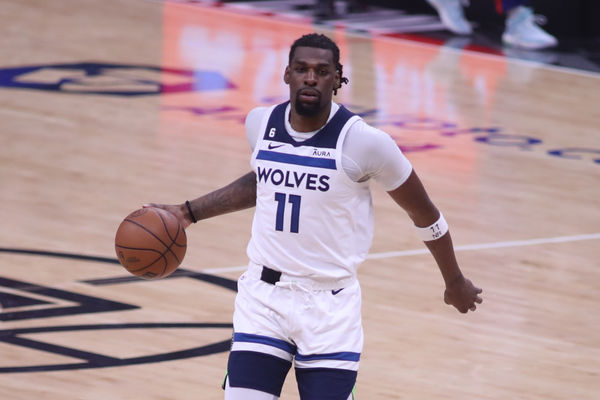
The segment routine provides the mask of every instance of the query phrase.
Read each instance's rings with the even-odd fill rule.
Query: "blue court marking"
[[[132,96],[155,95],[186,92],[236,89],[236,86],[218,71],[179,69],[148,65],[132,64],[120,64],[97,62],[80,62],[63,64],[43,64],[6,68],[0,68],[0,88],[6,87],[11,88],[50,91],[75,94],[87,94],[121,96]],[[36,73],[42,73],[46,71],[53,71],[58,72],[63,76],[52,82],[48,82],[37,77]],[[177,75],[181,78],[181,82],[171,84],[164,81],[163,74]],[[98,77],[106,77],[113,82],[108,88],[95,82]],[[122,71],[129,71],[130,74],[124,75]]]
[[[283,340],[278,339],[265,336],[252,334],[242,333],[234,333],[234,342],[243,342],[256,343],[263,344],[278,348],[287,352],[293,355],[296,354],[297,348],[293,345]]]
[[[327,360],[334,360],[351,361],[358,362],[360,359],[360,353],[350,352],[339,352],[337,353],[317,354],[307,355],[296,354],[295,358],[298,361]]]
[[[336,170],[336,163],[334,159],[326,159],[303,156],[274,152],[266,150],[260,150],[257,155],[257,159],[279,162],[283,163],[307,166],[321,168]]]

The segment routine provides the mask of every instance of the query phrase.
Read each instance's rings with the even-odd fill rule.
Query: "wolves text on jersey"
[[[328,175],[321,175],[312,173],[284,170],[286,171],[276,168],[264,168],[258,167],[258,182],[271,183],[276,186],[284,185],[284,186],[292,188],[303,188],[309,190],[318,190],[322,192],[328,191],[330,187],[328,182],[330,178]]]

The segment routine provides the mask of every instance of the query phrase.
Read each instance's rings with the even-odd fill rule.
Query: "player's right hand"
[[[143,208],[147,208],[152,207],[163,209],[175,215],[183,229],[186,229],[192,222],[189,217],[185,203],[177,205],[169,205],[153,203],[148,203],[143,205]]]

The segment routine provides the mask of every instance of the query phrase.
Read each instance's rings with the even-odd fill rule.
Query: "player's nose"
[[[310,70],[308,70],[305,77],[305,84],[310,85],[312,85],[316,84],[316,74],[314,71]]]

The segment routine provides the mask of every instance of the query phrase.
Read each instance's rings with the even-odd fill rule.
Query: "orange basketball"
[[[162,209],[152,207],[137,210],[128,215],[120,224],[116,233],[115,242],[115,250],[120,263],[131,273],[145,279],[156,279],[168,276],[181,264],[186,253],[187,239],[185,232],[175,216],[171,213]]]

